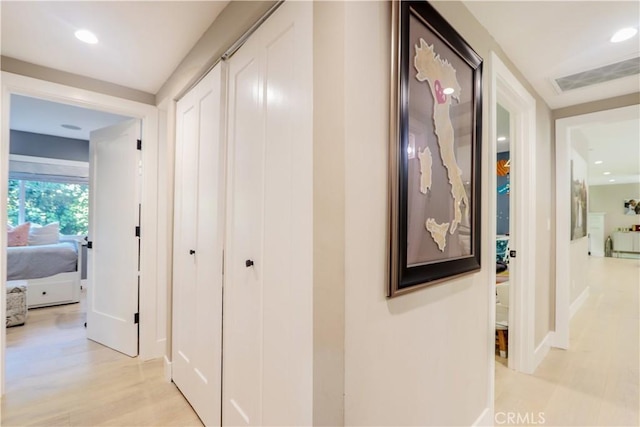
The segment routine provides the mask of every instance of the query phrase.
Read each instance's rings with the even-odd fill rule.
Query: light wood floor
[[[6,394],[2,401],[2,426],[103,426],[198,426],[202,425],[192,409],[174,385],[163,380],[163,362],[159,360],[144,362],[129,357],[86,339],[84,324],[85,318],[84,303],[29,310],[26,326],[7,328],[6,381]]]
[[[590,258],[588,268],[590,296],[571,321],[570,328],[570,350],[552,349],[533,375],[520,374],[510,370],[496,361],[496,398],[495,403],[496,425],[511,425],[519,423],[502,423],[510,413],[520,414],[522,419],[537,420],[537,425],[558,426],[640,426],[639,411],[640,356],[639,349],[639,310],[638,293],[640,286],[640,261],[628,259],[600,258]],[[540,422],[539,413],[544,419],[544,423]]]
[[[26,326],[7,328],[6,396],[2,399],[2,426],[40,425],[45,426],[201,426],[200,421],[174,385],[164,381],[162,361],[140,362],[85,339],[85,316],[82,304],[64,306],[30,311]],[[532,376],[514,372],[496,362],[496,413],[515,413],[547,426],[598,426],[639,425],[639,319],[638,290],[640,286],[640,260],[591,258],[589,263],[590,297],[572,320],[570,349],[566,351],[553,349]]]

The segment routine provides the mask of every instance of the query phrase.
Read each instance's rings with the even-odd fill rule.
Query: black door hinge
[[[135,313],[134,316],[134,324],[139,324],[139,313]]]
[[[136,237],[140,237],[141,231],[141,230],[140,226],[136,226],[135,229],[135,235]]]
[[[93,242],[91,241],[87,241],[87,244],[86,245],[88,249],[92,249],[93,247]]]
[[[516,258],[516,250],[510,250],[509,254],[510,258]]]
[[[142,143],[141,139],[137,139],[137,150],[141,150],[142,148]]]

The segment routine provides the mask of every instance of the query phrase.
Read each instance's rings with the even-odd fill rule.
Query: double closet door
[[[220,423],[221,405],[222,285],[224,214],[224,157],[223,130],[221,118],[223,103],[223,77],[219,64],[193,89],[178,102],[176,122],[176,156],[173,269],[172,360],[172,378],[206,425],[216,425]]]
[[[173,299],[173,379],[206,425],[306,425],[312,423],[312,226],[312,5],[305,2],[287,2],[276,11],[227,62],[218,64],[193,90],[178,103],[176,164]]]

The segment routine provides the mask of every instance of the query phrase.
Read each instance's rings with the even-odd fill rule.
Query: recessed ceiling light
[[[613,179],[609,179],[609,182],[614,182],[617,180]]]
[[[602,160],[598,160],[593,163],[597,165],[604,163],[603,162]]]
[[[629,39],[636,35],[638,31],[636,28],[631,27],[627,27],[619,30],[612,36],[610,40],[612,43],[616,43],[624,41]]]
[[[501,142],[506,140],[506,137],[504,136],[499,136],[497,139],[497,141]]]
[[[443,89],[443,93],[446,95],[449,95],[454,93],[454,89],[450,87]]]
[[[604,172],[603,175],[609,175],[612,173],[608,171],[606,172]]]
[[[80,40],[86,43],[91,44],[97,44],[98,40],[97,36],[90,31],[85,29],[80,29],[75,32],[75,36]]]
[[[78,126],[69,124],[61,124],[61,127],[71,130],[81,130],[82,128]]]

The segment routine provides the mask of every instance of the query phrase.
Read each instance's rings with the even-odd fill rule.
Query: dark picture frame
[[[392,64],[390,163],[389,167],[390,201],[389,297],[394,297],[480,269],[481,242],[480,230],[482,103],[482,59],[442,16],[426,1],[392,2]]]

